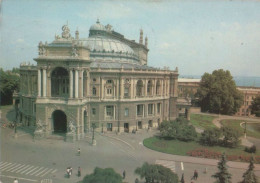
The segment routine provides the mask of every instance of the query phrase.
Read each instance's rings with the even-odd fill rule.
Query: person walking
[[[81,175],[81,169],[82,168],[78,167],[78,177],[82,176]]]
[[[123,174],[123,179],[125,179],[126,173],[124,169]]]
[[[70,175],[72,175],[72,167],[70,167]]]
[[[15,178],[13,183],[18,183],[18,180]]]
[[[80,156],[81,149],[79,147],[78,150],[78,156]]]
[[[194,172],[194,178],[196,181],[198,177],[198,173],[196,169]]]
[[[70,178],[70,168],[68,167],[66,171],[67,173],[68,178]]]

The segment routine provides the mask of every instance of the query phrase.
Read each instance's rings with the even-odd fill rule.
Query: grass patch
[[[212,122],[214,118],[217,118],[214,116],[209,115],[195,114],[191,114],[190,119],[191,117],[190,121],[193,126],[201,129],[206,129],[217,128]]]
[[[231,119],[227,119],[225,120],[221,120],[221,124],[225,127],[229,127],[236,130],[239,134],[241,136],[245,135],[244,134],[244,127],[243,129],[240,125],[240,123],[245,122],[245,120],[237,120]],[[256,131],[253,131],[247,130],[247,136],[255,137],[256,138],[260,138],[260,133]],[[252,122],[254,121],[249,121]]]
[[[211,151],[220,152],[220,153],[224,152],[228,155],[245,155],[250,156],[251,154],[244,151],[244,146],[239,146],[236,148],[228,148],[217,146],[211,147],[207,146],[203,146],[196,142],[184,142],[176,140],[168,140],[162,139],[158,137],[152,137],[145,139],[143,142],[144,146],[153,150],[165,153],[179,155],[187,156],[187,152],[200,148],[205,148]],[[260,151],[257,151],[255,155],[260,155]]]

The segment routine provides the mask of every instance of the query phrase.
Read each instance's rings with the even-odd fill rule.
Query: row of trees
[[[20,81],[19,72],[18,74],[19,70],[17,68],[13,68],[13,70],[11,71],[4,71],[1,67],[0,70],[0,93],[1,99],[0,101],[1,105],[7,105],[12,104],[12,99],[13,93],[16,89],[17,92],[19,89],[19,79]]]
[[[139,175],[141,179],[145,179],[145,183],[178,183],[179,181],[178,174],[174,173],[168,168],[158,165],[145,163],[140,167],[136,168],[135,174]],[[107,168],[103,169],[97,167],[92,174],[86,175],[83,179],[82,183],[123,183],[123,177],[111,168]],[[231,183],[232,176],[229,172],[226,164],[227,162],[226,158],[225,153],[223,153],[217,167],[218,167],[218,172],[217,172],[211,176],[216,179],[216,183]],[[246,171],[243,175],[243,180],[239,183],[258,183],[257,177],[254,173],[254,161],[253,157],[251,157],[248,169]],[[184,182],[184,177],[182,174],[181,182]],[[135,183],[137,183],[140,181],[136,179]]]

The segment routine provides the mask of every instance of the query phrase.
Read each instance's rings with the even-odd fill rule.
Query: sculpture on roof
[[[62,32],[63,30],[62,34],[62,38],[63,38],[67,39],[71,37],[70,30],[68,26],[69,25],[63,25],[62,28]]]
[[[78,57],[79,55],[79,53],[78,48],[76,44],[75,43],[72,47],[72,49],[71,56],[74,57]]]
[[[38,54],[41,55],[45,55],[46,52],[45,47],[45,46],[41,41],[38,46]]]

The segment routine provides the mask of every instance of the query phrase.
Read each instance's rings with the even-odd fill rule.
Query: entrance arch
[[[56,133],[66,133],[67,131],[67,117],[65,113],[63,111],[59,110],[55,110],[52,114],[53,128],[53,132]]]

